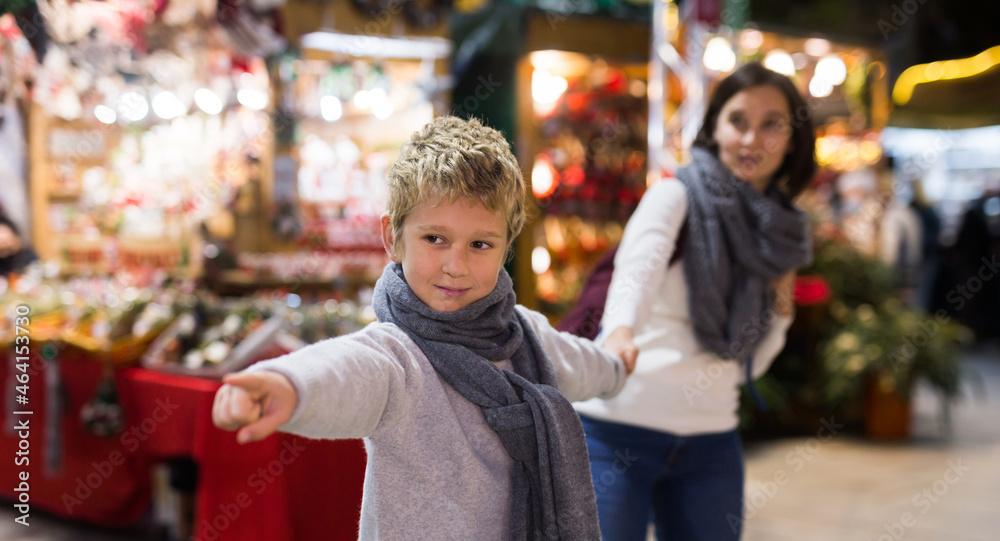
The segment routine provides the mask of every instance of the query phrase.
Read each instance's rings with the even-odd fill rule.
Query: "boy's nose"
[[[466,251],[459,248],[449,250],[449,251],[443,262],[442,271],[453,277],[460,277],[468,274],[468,264]]]

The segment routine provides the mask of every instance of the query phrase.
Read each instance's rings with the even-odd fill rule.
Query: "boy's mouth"
[[[435,286],[441,293],[448,297],[459,297],[463,295],[471,288],[452,288],[441,286]]]

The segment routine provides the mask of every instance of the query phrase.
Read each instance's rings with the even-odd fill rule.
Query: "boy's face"
[[[501,216],[489,211],[479,203],[465,199],[460,199],[453,203],[446,200],[436,205],[431,202],[423,202],[415,207],[403,222],[402,246],[393,248],[394,239],[388,214],[382,216],[382,232],[384,245],[393,261],[401,262],[406,281],[417,296],[432,309],[442,312],[456,311],[490,294],[495,287],[506,251],[506,220]]]

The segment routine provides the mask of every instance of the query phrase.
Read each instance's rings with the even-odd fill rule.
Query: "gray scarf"
[[[769,313],[773,300],[771,282],[792,270],[809,264],[812,254],[807,218],[802,211],[781,202],[782,197],[774,188],[764,195],[748,183],[735,178],[712,153],[700,146],[691,149],[692,162],[678,171],[677,178],[685,185],[688,196],[688,239],[683,259],[684,273],[689,293],[689,307],[696,337],[702,346],[721,357],[751,363],[753,350],[774,319]]]
[[[440,312],[432,309],[416,296],[405,280],[400,263],[389,263],[375,286],[373,304],[378,321],[395,324],[410,336],[426,356],[441,378],[465,398],[482,409],[487,425],[496,432],[515,465],[512,475],[511,539],[516,541],[549,539],[572,540],[600,539],[595,498],[582,423],[567,399],[558,392],[555,372],[529,324],[515,309],[515,297],[510,276],[502,269],[495,289],[488,296],[454,312]],[[493,362],[511,359],[514,372],[498,368]]]

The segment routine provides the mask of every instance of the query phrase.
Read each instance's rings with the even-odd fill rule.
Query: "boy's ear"
[[[399,261],[394,252],[394,237],[391,222],[388,213],[384,213],[381,217],[381,231],[383,244],[384,248],[389,256],[391,261],[399,263]]]

